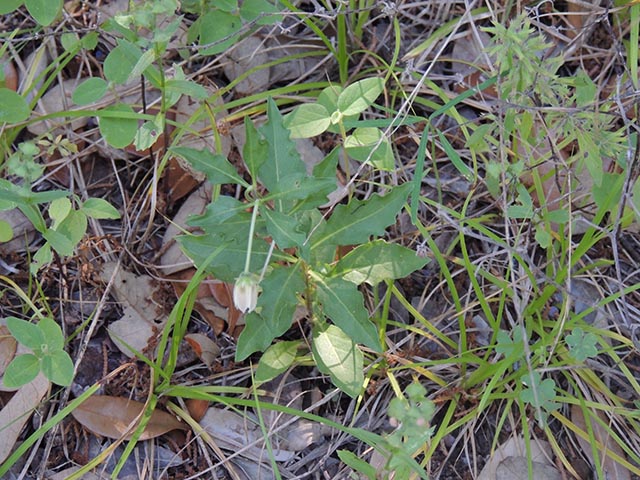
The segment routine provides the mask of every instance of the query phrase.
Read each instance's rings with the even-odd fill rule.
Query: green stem
[[[244,273],[249,273],[251,255],[253,240],[254,235],[255,225],[257,218],[259,202],[257,199],[254,203],[254,207],[253,209],[249,235],[247,246],[247,251],[246,255]]]

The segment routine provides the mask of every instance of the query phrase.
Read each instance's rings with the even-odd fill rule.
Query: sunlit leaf
[[[334,325],[319,325],[314,330],[312,344],[314,358],[320,371],[329,375],[335,385],[348,395],[355,398],[361,393],[364,381],[364,362],[362,353],[357,346],[347,334]]]

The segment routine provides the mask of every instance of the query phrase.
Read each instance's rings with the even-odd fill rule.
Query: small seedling
[[[598,341],[598,337],[594,334],[589,332],[585,332],[581,327],[575,327],[570,334],[565,337],[566,342],[569,347],[571,356],[579,362],[583,362],[588,358],[596,357],[598,353],[597,345]]]
[[[43,318],[36,324],[13,317],[6,317],[7,328],[19,343],[32,350],[32,353],[27,353],[16,356],[9,364],[5,370],[3,380],[5,387],[10,388],[17,388],[32,381],[41,372],[53,383],[63,386],[69,386],[73,378],[74,368],[72,360],[64,348],[64,338],[62,330],[56,322],[49,318]]]

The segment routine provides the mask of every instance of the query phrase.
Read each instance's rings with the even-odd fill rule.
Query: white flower
[[[243,313],[252,312],[256,307],[259,290],[258,281],[256,275],[244,272],[236,280],[233,292],[233,298],[235,307]]]

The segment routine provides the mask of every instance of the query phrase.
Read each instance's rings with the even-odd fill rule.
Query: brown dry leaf
[[[0,376],[2,376],[7,366],[11,362],[15,355],[17,347],[17,342],[13,336],[10,333],[8,329],[5,325],[0,325]]]
[[[50,383],[41,372],[35,379],[21,387],[17,391],[0,412],[0,463],[4,462],[11,452],[24,426],[29,419],[32,413],[38,406],[50,387]]]
[[[607,452],[612,453],[624,459],[625,455],[623,450],[600,424],[594,418],[590,421],[594,437],[603,447],[597,447],[599,459],[603,472],[607,478],[619,480],[631,480],[631,474],[628,469],[614,460]],[[587,427],[583,411],[581,407],[577,405],[571,405],[571,419],[574,424],[579,427],[582,431],[587,432]],[[582,449],[583,453],[590,461],[592,465],[595,465],[595,460],[592,455],[592,448],[590,442],[578,435],[575,436]],[[594,412],[600,419],[606,423],[607,419],[601,411]]]
[[[185,404],[189,413],[194,420],[198,422],[203,418],[205,414],[209,407],[209,401],[205,400],[197,399],[186,399]]]
[[[161,305],[153,300],[161,295],[158,286],[154,279],[146,275],[136,275],[118,268],[116,262],[107,262],[102,267],[101,278],[106,284],[115,273],[112,291],[118,302],[124,306],[123,316],[118,320],[110,323],[107,330],[111,338],[119,349],[127,356],[134,357],[134,352],[127,345],[140,352],[146,349],[150,341],[162,327],[166,320],[166,316]]]
[[[212,187],[210,183],[206,182],[200,188],[189,195],[183,204],[174,216],[165,233],[163,238],[162,245],[163,254],[160,258],[160,271],[167,275],[192,268],[193,264],[184,253],[175,239],[183,230],[187,228],[187,220],[189,216],[202,214],[207,206],[211,201]]]
[[[507,441],[498,447],[489,460],[479,475],[477,480],[528,480],[528,455],[525,441],[523,437],[510,437]],[[553,450],[548,442],[532,439],[530,443],[530,454],[535,480],[558,480],[562,478],[560,473],[554,466],[549,456]]]
[[[143,352],[149,344],[151,339],[156,335],[157,329],[149,322],[141,317],[139,313],[132,307],[129,304],[124,310],[120,319],[110,323],[107,329],[108,335],[120,351],[130,358],[135,356],[134,350],[138,352]]]
[[[0,62],[2,66],[4,74],[4,80],[0,86],[7,88],[14,91],[17,91],[18,83],[18,75],[13,62],[4,57]]]
[[[205,335],[196,333],[193,333],[184,335],[184,340],[191,346],[196,354],[207,367],[211,368],[215,361],[220,356],[220,349],[218,345]]]
[[[488,78],[483,72],[491,69],[493,62],[485,52],[486,47],[490,44],[491,38],[486,32],[469,30],[463,36],[456,39],[451,56],[452,60],[451,70],[460,78],[455,87],[456,92],[460,93],[478,85]],[[486,88],[483,92],[491,97],[497,97],[497,93],[494,86]]]
[[[130,438],[136,427],[145,408],[145,404],[124,398],[104,395],[95,395],[90,397],[71,413],[75,419],[86,428],[96,434],[113,439]],[[139,439],[144,440],[154,438],[176,429],[187,430],[186,425],[173,416],[163,411],[155,409],[145,429]]]
[[[248,418],[226,409],[211,407],[199,423],[221,448],[237,452],[246,458],[259,460],[268,458],[261,428],[255,419]],[[274,458],[277,461],[287,461],[296,456],[294,452],[278,448],[276,445],[272,445]]]
[[[270,75],[269,68],[259,68],[269,62],[269,57],[265,50],[264,42],[256,36],[250,36],[241,41],[236,43],[235,46],[223,55],[223,70],[228,79],[236,79],[250,70],[255,69],[250,75],[234,86],[237,95],[244,96],[266,89],[270,86]]]
[[[115,275],[112,291],[118,302],[129,305],[135,309],[143,319],[157,325],[164,323],[165,318],[163,308],[158,302],[153,299],[161,296],[157,282],[151,277],[147,275],[137,275],[119,268]],[[114,273],[117,264],[114,262],[108,262],[102,265],[101,278],[106,284]]]

